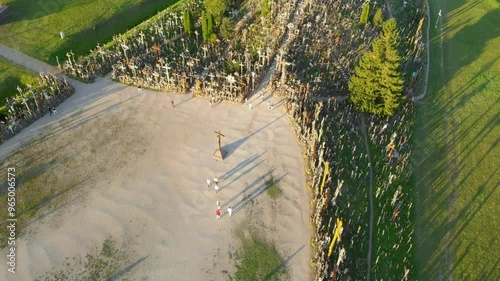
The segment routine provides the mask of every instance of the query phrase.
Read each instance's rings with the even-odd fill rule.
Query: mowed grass
[[[5,104],[6,98],[14,96],[19,93],[17,90],[17,86],[23,87],[28,84],[34,85],[37,80],[39,76],[35,73],[25,69],[10,62],[1,58],[0,59],[0,116],[8,110],[3,105]]]
[[[500,101],[500,63],[499,59],[500,41],[500,7],[496,0],[450,0],[442,1],[434,0],[430,2],[431,12],[431,70],[427,97],[417,104],[415,133],[413,138],[414,150],[412,158],[416,188],[416,241],[418,280],[429,280],[451,279],[458,280],[496,280],[500,275],[500,245],[499,240],[500,226],[498,216],[500,197],[500,174],[498,170],[500,155],[499,139],[500,135],[499,117]],[[442,24],[443,36],[441,49],[440,28],[434,27],[439,9],[443,10]]]
[[[99,42],[103,44],[111,40],[113,35],[122,33],[180,0],[51,0],[43,1],[21,0],[3,0],[9,7],[9,16],[0,22],[0,43],[11,47],[40,60],[56,65],[56,55],[61,63],[66,59],[66,53],[71,50],[78,56],[87,54]],[[65,38],[61,39],[60,34],[62,30],[65,34]]]

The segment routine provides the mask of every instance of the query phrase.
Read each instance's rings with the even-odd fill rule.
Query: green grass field
[[[498,207],[500,202],[500,175],[498,168],[500,153],[499,141],[500,137],[499,117],[500,101],[500,63],[499,59],[500,41],[500,8],[497,0],[449,0],[443,1],[431,0],[431,68],[427,97],[418,103],[416,110],[416,119],[413,160],[416,196],[416,245],[419,280],[442,280],[446,279],[463,280],[496,280],[500,275],[500,255]],[[434,25],[440,8],[443,16],[437,29]],[[440,35],[442,23],[442,43]]]
[[[5,4],[9,5],[9,16],[0,22],[0,43],[12,47],[40,60],[56,65],[56,56],[58,56],[61,63],[66,58],[65,53],[71,50],[77,55],[87,54],[89,50],[95,48],[97,42],[106,43],[111,40],[113,35],[122,33],[166,8],[179,0],[78,0],[68,1],[54,0],[42,1],[20,0],[2,0]],[[60,34],[63,30],[66,38],[61,39]]]
[[[6,110],[4,106],[6,98],[13,96],[18,94],[17,87],[18,85],[21,86],[28,84],[34,84],[38,77],[38,75],[1,58],[0,59],[0,116]]]

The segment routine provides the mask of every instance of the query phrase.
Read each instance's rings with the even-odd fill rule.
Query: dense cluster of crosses
[[[17,87],[18,93],[16,96],[7,99],[6,103],[7,113],[0,122],[0,143],[9,138],[19,131],[50,111],[50,109],[58,105],[73,93],[73,88],[67,83],[66,79],[61,80],[52,74],[40,73],[39,81],[34,85],[29,85],[24,89]]]
[[[116,36],[111,44],[104,47],[99,45],[91,54],[78,61],[72,53],[68,52],[66,61],[61,66],[68,75],[87,82],[93,81],[97,76],[112,72],[112,78],[120,82],[157,90],[179,93],[185,93],[191,90],[197,95],[210,97],[216,100],[224,100],[242,102],[260,83],[271,63],[286,32],[286,28],[273,29],[274,22],[270,19],[275,17],[285,24],[294,13],[296,2],[281,0],[276,2],[267,16],[261,16],[254,6],[249,6],[246,14],[243,18],[237,11],[230,14],[239,22],[234,31],[235,35],[233,40],[218,39],[214,42],[204,42],[200,31],[201,27],[200,17],[203,6],[200,1],[187,2],[179,9],[167,11],[156,18],[141,25],[125,36]],[[190,35],[183,32],[182,11],[188,7],[195,19],[195,33]]]

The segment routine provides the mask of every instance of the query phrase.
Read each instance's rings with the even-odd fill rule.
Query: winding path
[[[0,57],[1,57],[13,63],[36,73],[44,72],[54,74],[60,78],[65,78],[75,90],[75,98],[67,100],[58,106],[58,114],[49,119],[53,121],[46,120],[41,122],[37,121],[24,129],[22,135],[18,134],[2,143],[0,153],[0,160],[5,159],[25,145],[36,139],[45,128],[50,126],[54,120],[59,120],[68,114],[74,114],[76,108],[80,108],[94,101],[116,89],[126,87],[106,78],[98,78],[95,83],[87,84],[81,82],[67,77],[55,67],[19,52],[9,47],[0,44]],[[39,120],[49,117],[43,116]],[[110,89],[109,91],[104,89]]]

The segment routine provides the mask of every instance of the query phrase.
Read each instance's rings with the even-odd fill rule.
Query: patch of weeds
[[[64,269],[51,271],[46,273],[35,280],[52,280],[56,281],[63,280],[86,280],[90,281],[105,280],[111,280],[113,277],[126,262],[123,258],[124,254],[120,251],[116,241],[110,237],[104,241],[100,250],[96,247],[95,251],[91,254],[87,254],[83,261],[80,259],[75,259],[73,256],[73,261],[69,263],[69,257],[63,262]],[[82,264],[85,266],[81,269],[75,269],[76,266]]]
[[[269,179],[265,181],[266,190],[268,195],[271,199],[275,200],[280,197],[283,193],[282,189],[280,188],[278,184],[278,181],[272,174]]]
[[[234,281],[262,280],[275,281],[282,280],[287,274],[283,259],[279,254],[274,245],[257,236],[256,234],[252,234],[247,238],[241,238],[243,243],[242,251],[238,256],[239,262],[236,266],[237,270],[234,276]]]

